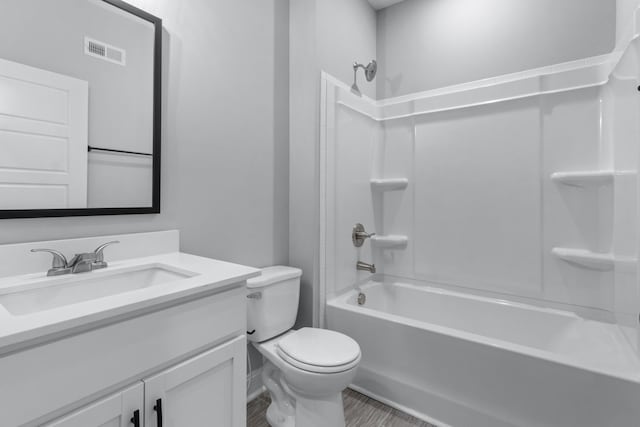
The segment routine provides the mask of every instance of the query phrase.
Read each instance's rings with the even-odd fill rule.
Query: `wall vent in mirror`
[[[125,50],[85,36],[85,54],[114,63],[124,66],[126,65],[126,52]]]

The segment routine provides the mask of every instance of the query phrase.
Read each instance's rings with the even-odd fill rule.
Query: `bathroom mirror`
[[[161,20],[120,0],[2,0],[0,7],[0,218],[160,213],[160,204]]]

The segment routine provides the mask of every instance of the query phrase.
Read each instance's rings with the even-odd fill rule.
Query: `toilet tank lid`
[[[285,266],[274,266],[261,269],[261,275],[247,280],[247,288],[258,288],[267,286],[277,282],[279,282],[295,278],[299,278],[302,274],[302,270],[293,267]]]

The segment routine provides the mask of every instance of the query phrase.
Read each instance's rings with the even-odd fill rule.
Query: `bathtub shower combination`
[[[640,368],[638,338],[640,302],[638,283],[638,166],[640,162],[640,43],[636,29],[611,54],[377,102],[353,92],[348,85],[326,74],[322,75],[321,136],[321,227],[319,324],[354,337],[362,348],[362,360],[353,387],[362,392],[439,425],[503,427],[510,426],[612,427],[640,425]],[[377,234],[355,248],[350,235],[357,222]],[[376,264],[377,274],[355,270],[358,261]]]

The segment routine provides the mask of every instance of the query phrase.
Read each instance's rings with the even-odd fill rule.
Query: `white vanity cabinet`
[[[86,406],[76,411],[53,422],[44,424],[44,427],[142,427],[142,409],[144,402],[144,384],[141,382],[120,392]]]
[[[50,427],[163,427],[215,426],[244,427],[246,423],[245,398],[245,360],[246,338],[238,337],[228,342],[150,377],[120,392],[88,405],[43,426]]]
[[[145,427],[227,426],[232,427],[245,427],[246,423],[245,364],[246,340],[241,337],[144,380],[145,388]],[[158,422],[162,416],[162,425]],[[160,407],[162,412],[157,411]]]
[[[201,296],[141,315],[0,357],[0,414],[5,417],[1,427],[34,427],[38,426],[73,427],[136,427],[130,420],[136,408],[140,410],[140,426],[153,427],[244,427],[246,395],[246,293],[243,280],[217,293]],[[154,406],[159,398],[162,406],[163,424],[159,424]]]

